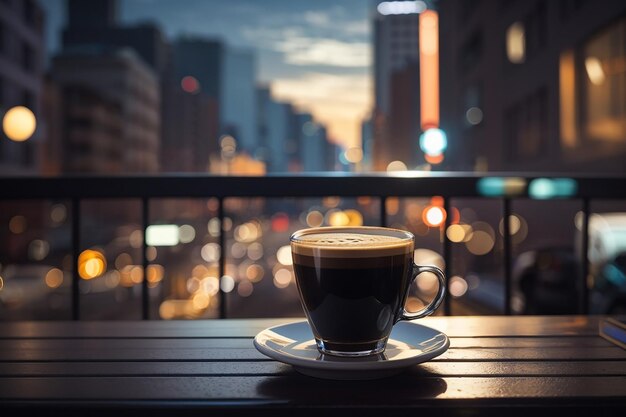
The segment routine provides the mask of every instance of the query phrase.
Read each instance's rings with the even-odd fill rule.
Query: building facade
[[[399,14],[384,14],[377,10],[373,10],[374,72],[374,87],[375,105],[372,118],[373,127],[372,131],[373,139],[371,150],[371,166],[376,171],[384,170],[391,161],[400,160],[408,166],[413,166],[418,162],[419,115],[420,111],[419,100],[419,13]]]
[[[157,172],[159,168],[160,106],[160,93],[158,79],[153,70],[131,49],[111,49],[103,48],[95,53],[75,52],[68,51],[54,58],[52,66],[52,78],[62,86],[72,85],[83,86],[101,95],[103,99],[120,106],[123,123],[121,133],[123,140],[122,166],[125,173],[144,173]]]
[[[33,0],[7,0],[0,2],[0,113],[3,117],[5,112],[15,106],[24,106],[33,111],[40,125],[31,138],[24,142],[17,143],[9,140],[2,131],[0,135],[0,173],[6,174],[21,173],[37,174],[40,169],[40,150],[43,137],[42,133],[41,102],[44,65],[44,14],[37,2]]]
[[[259,144],[257,136],[256,122],[257,118],[257,110],[255,97],[256,93],[256,60],[253,51],[235,49],[227,46],[224,50],[223,71],[223,81],[220,100],[221,105],[220,120],[222,133],[232,135],[237,141],[238,148],[252,156]]]
[[[440,2],[441,84],[441,126],[448,134],[449,144],[444,168],[457,170],[597,172],[626,172],[626,83],[626,3],[614,1],[593,2],[584,0],[482,1],[445,0]]]

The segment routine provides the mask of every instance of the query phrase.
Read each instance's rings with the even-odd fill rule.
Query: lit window
[[[519,64],[525,62],[526,48],[526,42],[524,25],[520,22],[515,22],[507,29],[506,36],[506,48],[507,56],[510,62],[515,64]]]

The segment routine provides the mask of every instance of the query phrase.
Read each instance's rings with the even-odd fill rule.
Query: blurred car
[[[513,268],[514,293],[517,301],[513,306],[515,311],[522,314],[573,314],[577,312],[580,287],[579,270],[579,263],[572,246],[548,246],[521,253],[516,259]]]
[[[626,252],[622,252],[604,262],[593,277],[593,286],[590,295],[591,305],[590,312],[597,314],[626,314]]]
[[[595,214],[590,216],[589,225],[589,254],[591,286],[590,291],[590,312],[596,314],[617,314],[626,312],[626,213],[620,212]]]

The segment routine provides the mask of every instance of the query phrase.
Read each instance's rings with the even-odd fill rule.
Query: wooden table
[[[218,416],[235,414],[296,416],[314,413],[320,415],[419,415],[496,415],[501,416],[539,414],[564,415],[555,412],[565,410],[567,415],[626,415],[626,351],[597,336],[599,317],[433,317],[422,319],[419,323],[441,330],[451,337],[451,348],[441,356],[391,378],[366,381],[337,381],[317,379],[298,374],[290,366],[268,359],[253,348],[252,337],[264,328],[286,322],[274,319],[192,321],[92,322],[0,322],[0,409],[3,416],[16,416],[15,411],[24,413],[92,416],[94,408],[107,415],[165,415],[197,414]]]

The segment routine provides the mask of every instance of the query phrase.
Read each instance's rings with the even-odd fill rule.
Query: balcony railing
[[[365,175],[336,173],[287,175],[270,175],[263,177],[251,177],[191,175],[131,176],[91,176],[47,178],[23,177],[0,178],[0,201],[63,199],[71,201],[72,218],[71,225],[71,249],[73,262],[71,291],[72,319],[80,319],[78,258],[80,253],[81,233],[81,202],[91,199],[140,199],[143,236],[142,265],[145,272],[148,266],[146,231],[149,225],[151,200],[162,198],[216,198],[219,203],[218,216],[223,229],[224,220],[224,200],[233,197],[356,197],[369,196],[380,200],[380,224],[385,226],[387,222],[386,200],[391,197],[423,197],[442,196],[444,211],[450,212],[452,198],[469,198],[496,199],[502,201],[502,219],[508,219],[511,214],[511,201],[517,199],[564,199],[580,201],[582,217],[580,259],[588,260],[590,203],[594,199],[609,200],[626,200],[626,176],[608,176],[522,175],[514,173],[498,173],[488,176],[471,173],[438,173],[402,172],[395,174],[369,174]],[[504,313],[511,314],[512,268],[512,246],[509,222],[503,221]],[[578,313],[588,314],[589,294],[586,280],[589,273],[589,263],[584,261],[580,263],[581,289],[578,302]],[[443,232],[442,253],[448,276],[452,258],[451,242]],[[142,279],[142,319],[150,319],[149,310],[148,280]],[[225,293],[220,290],[220,318],[228,317]],[[220,250],[219,273],[223,277],[225,269],[225,250]],[[223,230],[219,235],[219,248],[224,248],[225,234]],[[445,302],[444,313],[451,314],[450,303]],[[451,225],[451,216],[446,216],[445,231]]]

